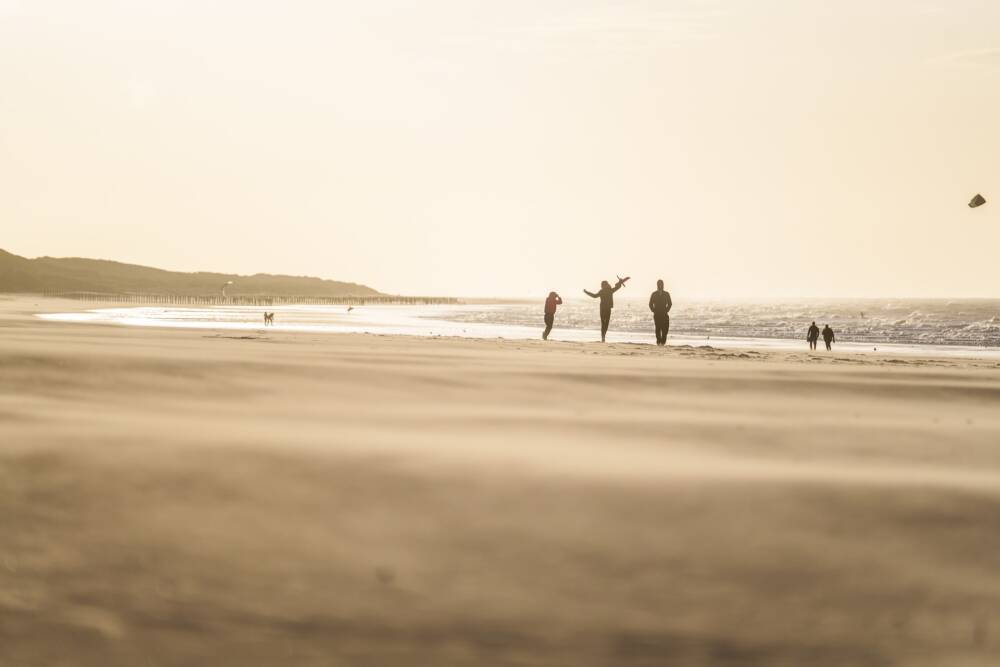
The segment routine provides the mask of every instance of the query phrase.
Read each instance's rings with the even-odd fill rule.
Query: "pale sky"
[[[108,258],[171,269],[305,274],[366,283],[385,292],[536,297],[554,289],[573,297],[616,273],[631,275],[643,291],[662,275],[675,297],[866,296],[1000,296],[1000,3],[995,0],[361,0],[272,0],[0,0],[0,247],[19,254]],[[972,212],[965,204],[979,190],[993,202]]]

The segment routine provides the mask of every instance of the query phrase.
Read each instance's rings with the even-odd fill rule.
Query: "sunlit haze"
[[[357,282],[391,293],[536,297],[554,289],[573,296],[616,274],[629,275],[645,290],[660,276],[675,295],[761,298],[783,296],[1000,296],[1000,213],[993,202],[973,211],[965,204],[976,192],[1000,197],[1000,3],[983,0],[729,0],[506,0],[499,2],[449,0],[334,2],[0,0],[0,248],[19,254],[107,258],[171,269],[304,274]]]

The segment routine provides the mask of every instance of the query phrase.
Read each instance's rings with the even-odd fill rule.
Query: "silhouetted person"
[[[557,293],[553,291],[548,296],[545,302],[544,313],[545,329],[542,336],[546,341],[554,323],[554,316],[556,312],[557,306],[563,303],[562,299]]]
[[[833,331],[828,324],[823,328],[822,334],[826,347],[828,351],[832,350],[832,343],[835,342],[835,336]]]
[[[666,343],[670,325],[669,312],[672,307],[672,301],[669,292],[664,290],[664,281],[661,279],[657,281],[657,290],[652,292],[649,302],[649,307],[653,315],[656,340],[658,346],[664,346]]]
[[[613,294],[621,288],[624,282],[621,278],[613,288],[606,280],[601,282],[601,289],[596,293],[592,293],[585,289],[582,291],[592,298],[600,298],[601,336],[602,342],[605,342],[606,336],[610,321],[611,311],[614,306]]]
[[[809,345],[810,350],[815,350],[817,347],[817,342],[819,338],[820,332],[819,328],[814,321],[809,328],[807,334],[807,341]]]

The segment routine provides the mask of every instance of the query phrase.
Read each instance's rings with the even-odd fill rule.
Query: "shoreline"
[[[218,322],[165,320],[148,320],[138,317],[144,310],[168,308],[179,311],[197,312],[207,310],[182,304],[160,304],[156,306],[99,307],[67,312],[44,312],[33,314],[44,320],[146,327],[183,328],[202,330],[344,334],[349,333],[367,333],[383,335],[409,335],[421,337],[453,337],[477,340],[533,340],[540,337],[541,326],[535,328],[517,325],[494,324],[483,325],[429,315],[404,318],[396,323],[387,318],[358,322],[345,319],[338,323],[288,325],[280,319],[273,327],[247,321]],[[1000,349],[956,344],[881,343],[844,341],[836,343],[831,352],[821,349],[814,352],[818,355],[863,355],[1000,360]],[[668,341],[668,347],[709,347],[728,350],[739,350],[795,352],[806,346],[804,341],[790,338],[736,337],[713,336],[702,337],[672,333]],[[600,332],[592,329],[554,328],[550,341],[575,342],[596,342]],[[608,343],[654,345],[654,338],[651,333],[610,330]],[[214,306],[211,310],[247,311],[248,307],[232,306]],[[273,306],[279,312],[293,310],[298,306]],[[311,306],[326,307],[322,304],[301,304],[301,309]],[[403,309],[407,306],[387,306],[383,311],[396,307]],[[462,304],[467,307],[492,304]],[[261,312],[269,308],[261,306]]]

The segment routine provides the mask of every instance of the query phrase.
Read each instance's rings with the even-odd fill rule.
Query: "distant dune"
[[[259,274],[248,276],[207,272],[183,273],[111,261],[80,258],[60,258],[44,257],[29,259],[0,250],[0,292],[21,293],[62,292],[147,293],[178,295],[204,295],[218,293],[229,280],[234,282],[227,290],[230,295],[289,295],[326,297],[379,295],[378,291],[364,285],[302,276]]]

